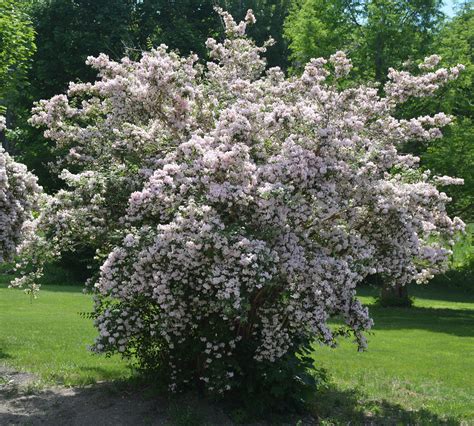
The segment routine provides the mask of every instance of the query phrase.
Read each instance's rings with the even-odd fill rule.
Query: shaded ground
[[[159,410],[159,404],[153,404],[149,401],[143,401],[139,398],[130,396],[113,396],[101,389],[52,388],[33,394],[0,395],[0,424],[5,425],[132,425],[142,424],[159,425],[170,423],[165,413]]]
[[[211,424],[228,425],[232,424],[224,414],[215,409],[211,411],[191,400],[182,400],[179,405],[160,398],[137,394],[106,383],[83,387],[57,387],[40,388],[35,385],[35,377],[25,373],[19,373],[0,367],[0,425],[88,425],[136,425]]]
[[[103,383],[82,387],[38,387],[36,377],[26,373],[19,373],[0,366],[0,425],[48,425],[73,426],[170,425],[190,426],[199,425],[216,425],[223,426],[236,424],[219,408],[192,397],[180,397],[173,400],[147,395],[146,391],[141,393],[109,383]],[[318,422],[309,416],[304,419],[294,418],[283,424],[314,425]],[[268,423],[255,423],[254,426],[263,425]],[[272,422],[267,424],[277,424]]]

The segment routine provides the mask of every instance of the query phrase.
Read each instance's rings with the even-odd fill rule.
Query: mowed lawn
[[[414,308],[380,308],[373,306],[375,290],[361,289],[362,300],[369,305],[375,322],[373,333],[369,335],[369,349],[361,354],[350,341],[342,341],[338,348],[315,347],[314,355],[317,366],[327,369],[331,384],[316,395],[312,409],[323,424],[353,423],[372,421],[376,424],[400,422],[406,424],[474,423],[474,295],[466,291],[436,287],[409,289],[416,297]],[[108,358],[91,354],[86,346],[94,341],[95,331],[90,320],[82,318],[78,313],[91,311],[91,296],[82,294],[80,287],[66,286],[43,286],[38,299],[32,301],[20,290],[7,289],[5,277],[0,279],[0,363],[37,374],[46,382],[58,382],[67,385],[81,385],[103,380],[125,379],[131,374],[127,364],[118,357]]]
[[[92,320],[81,317],[80,312],[90,312],[92,307],[91,297],[82,293],[79,286],[42,286],[39,297],[33,300],[20,289],[7,289],[6,280],[0,278],[0,363],[21,370],[37,374],[42,381],[50,383],[60,383],[66,385],[82,385],[104,380],[124,379],[131,374],[125,362],[119,357],[108,358],[92,354],[87,347],[93,343],[96,335]]]
[[[368,350],[359,354],[351,341],[341,341],[339,348],[316,347],[314,355],[318,365],[328,370],[334,385],[315,403],[316,409],[322,416],[343,421],[372,418],[376,424],[381,424],[383,419],[390,418],[403,424],[435,424],[446,423],[459,424],[462,420],[474,425],[474,293],[460,290],[412,286],[409,292],[415,295],[415,303],[413,308],[381,308],[374,306],[373,290],[363,289],[361,299],[370,306],[370,311],[375,323],[373,333],[368,336]]]

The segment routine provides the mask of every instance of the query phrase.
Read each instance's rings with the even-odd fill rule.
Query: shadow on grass
[[[469,272],[464,275],[462,280],[456,281],[453,278],[440,276],[436,277],[433,281],[426,285],[410,285],[408,291],[409,295],[422,299],[444,301],[449,302],[474,303],[474,272]]]
[[[356,390],[341,390],[334,387],[330,387],[319,394],[316,401],[312,405],[311,409],[312,413],[318,420],[318,424],[325,425],[344,424],[367,425],[425,425],[429,424],[438,425],[460,425],[460,419],[446,416],[442,417],[425,409],[415,410],[408,410],[400,405],[391,403],[386,400],[370,400]]]
[[[410,297],[432,300],[451,302],[474,303],[474,272],[455,271],[457,276],[455,278],[452,273],[435,277],[431,282],[426,285],[412,284],[408,285],[408,293]],[[367,285],[363,285],[357,288],[357,295],[361,296],[377,298],[380,294],[380,287]]]
[[[12,358],[11,355],[6,352],[0,347],[0,360],[2,360]]]
[[[39,296],[41,297],[43,291],[44,292],[53,292],[68,293],[72,293],[83,294],[85,286],[82,284],[68,284],[70,283],[62,285],[58,284],[42,284],[40,290]]]
[[[375,323],[373,330],[376,332],[377,330],[418,329],[464,337],[470,337],[474,336],[474,310],[462,309],[447,309],[422,307],[400,308],[391,308],[369,307],[370,311]]]
[[[118,375],[116,371],[112,371],[108,368],[99,367],[95,366],[83,366],[79,365],[77,369],[80,369],[81,373],[90,373],[90,375],[85,375],[81,384],[84,385],[94,384],[98,382],[97,377],[99,377],[101,381],[113,382],[114,381],[121,381],[123,380],[126,384],[127,378],[126,380],[127,375],[123,374],[123,378],[118,378]],[[55,381],[59,383],[65,383],[67,378],[63,376],[54,376]],[[131,371],[131,367],[129,367],[129,371]]]
[[[226,415],[219,404],[214,404],[191,395],[180,396],[170,399],[156,394],[151,395],[142,388],[125,384],[105,383],[87,387],[70,389],[66,388],[15,391],[0,388],[0,399],[2,403],[2,412],[0,412],[0,424],[56,424],[60,425],[79,424],[124,425],[235,425],[230,416]],[[280,424],[320,425],[339,424],[372,425],[416,424],[459,425],[460,419],[439,416],[425,409],[411,411],[385,400],[375,401],[366,398],[356,391],[343,391],[332,387],[319,393],[317,399],[311,406],[311,415],[304,415],[288,422],[284,421]],[[251,423],[255,425],[277,425],[273,419]]]
[[[51,292],[55,293],[57,292],[61,293],[82,294],[85,287],[84,285],[76,284],[78,285],[73,284],[69,284],[61,285],[57,284],[49,285],[51,284],[45,285],[41,284],[40,291],[38,294],[39,298],[48,297],[43,295],[47,292]],[[20,293],[24,292],[25,288],[9,288],[9,282],[11,281],[6,281],[2,282],[2,279],[0,275],[0,289],[6,289],[13,292],[20,292]],[[28,296],[25,294],[27,298]]]

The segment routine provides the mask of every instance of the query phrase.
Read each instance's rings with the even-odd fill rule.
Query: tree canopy
[[[0,0],[0,109],[6,106],[6,97],[15,95],[15,91],[19,91],[23,89],[25,82],[26,73],[30,64],[30,60],[35,50],[34,36],[35,34],[31,20],[25,9],[25,4],[20,0]]]

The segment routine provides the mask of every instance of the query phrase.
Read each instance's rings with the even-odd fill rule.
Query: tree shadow
[[[411,297],[430,300],[434,300],[450,302],[474,303],[474,272],[466,271],[453,271],[449,274],[435,277],[428,285],[412,284],[408,284],[408,295]],[[372,297],[377,298],[380,294],[381,284],[366,284],[358,287],[357,292],[358,296]]]
[[[97,366],[83,365],[78,365],[77,367],[81,372],[81,379],[77,378],[73,381],[81,385],[89,385],[96,384],[99,382],[113,382],[117,387],[119,383],[125,383],[126,385],[131,375],[124,374],[120,371],[112,370],[111,369]],[[63,375],[54,374],[50,377],[56,382],[62,384],[67,382],[67,378]],[[127,365],[131,373],[132,371],[131,365]],[[96,354],[89,354],[92,356],[99,356]],[[85,374],[83,373],[91,373],[89,374]],[[96,379],[100,377],[100,380]]]
[[[460,419],[449,416],[440,416],[425,409],[415,410],[408,410],[400,405],[392,403],[384,399],[378,400],[369,399],[357,390],[341,390],[331,385],[330,387],[318,393],[317,399],[312,405],[312,412],[317,418],[319,423],[327,424],[380,425],[423,425],[427,424],[440,425],[460,425]]]
[[[93,425],[193,425],[236,425],[229,416],[224,413],[221,406],[191,395],[180,396],[170,399],[156,394],[151,397],[140,387],[102,383],[97,385],[80,388],[56,388],[52,389],[14,392],[0,389],[0,400],[2,404],[0,415],[0,424]],[[405,424],[413,424],[460,425],[460,419],[447,416],[440,416],[425,409],[411,411],[385,400],[376,401],[370,400],[355,390],[340,390],[334,387],[329,387],[317,393],[309,414],[302,414],[295,423],[293,415],[289,422],[284,421],[277,423],[273,420],[262,420],[250,424],[256,426],[260,425],[293,424],[309,425],[324,424],[386,425]]]
[[[79,294],[84,293],[84,285],[78,284],[68,284],[60,285],[62,284],[41,284],[39,296],[42,297],[48,297],[43,295],[45,294],[43,293],[50,292],[71,293],[75,293]],[[10,291],[24,292],[24,288],[9,288]],[[3,284],[0,280],[0,288],[8,288],[9,282],[4,282]]]
[[[0,360],[7,359],[9,359],[13,357],[8,353],[3,350],[1,346],[0,347]]]
[[[389,307],[391,308],[369,307],[370,311],[375,323],[373,330],[376,332],[378,330],[417,329],[453,335],[461,337],[470,337],[474,336],[474,310],[464,309],[450,309],[421,307],[399,308]]]
[[[77,425],[166,425],[181,424],[198,425],[203,424],[228,425],[232,424],[227,416],[218,408],[186,396],[171,400],[162,396],[148,396],[143,390],[128,386],[123,383],[120,387],[113,383],[103,383],[80,388],[54,388],[30,392],[24,390],[15,392],[0,389],[0,401],[2,401],[2,410],[0,414],[0,425],[18,424]]]

